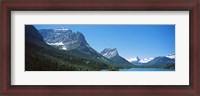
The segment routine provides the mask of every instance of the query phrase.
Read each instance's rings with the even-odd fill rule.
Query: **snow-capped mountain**
[[[85,38],[82,33],[78,32],[72,32],[72,30],[67,29],[63,28],[59,28],[57,29],[45,29],[39,30],[39,34],[40,32],[42,36],[43,36],[44,40],[47,44],[57,46],[62,47],[64,46],[63,50],[70,50],[74,49],[78,47],[82,44],[84,44],[88,46],[89,48],[89,46],[86,41]]]
[[[127,61],[131,62],[135,62],[140,61],[139,57],[138,56],[134,58],[128,58]]]
[[[85,38],[82,33],[78,32],[72,32],[72,30],[67,29],[63,27],[64,28],[52,29],[43,29],[39,30],[39,32],[43,37],[45,42],[50,45],[59,46],[65,46],[64,50],[65,49],[66,50],[70,50],[74,49],[78,47],[82,44],[84,44],[88,46],[89,47],[88,43],[86,42]]]
[[[104,58],[103,56],[91,47],[90,46],[85,39],[84,35],[80,32],[73,32],[72,30],[64,28],[63,26],[62,28],[52,29],[43,29],[39,30],[39,33],[43,36],[44,40],[47,44],[55,47],[61,49],[59,50],[64,50],[68,51],[69,50],[77,50],[83,53],[88,55],[92,55],[96,56],[100,58]]]
[[[143,59],[142,59],[138,62],[141,63],[147,63],[154,59],[155,58],[145,58]]]
[[[175,59],[175,53],[173,53],[166,56],[167,57],[171,59]]]
[[[127,59],[128,61],[134,64],[139,63],[147,63],[155,58],[146,58],[140,59],[138,56],[134,58]]]
[[[171,53],[173,54],[170,54],[166,56],[160,56],[148,58],[139,59],[138,57],[133,58],[129,59],[126,59],[130,61],[128,62],[131,62],[133,64],[144,64],[142,65],[147,64],[155,64],[159,63],[166,64],[170,63],[171,64],[175,63],[175,53]]]
[[[105,48],[101,53],[103,56],[117,63],[125,65],[133,65],[125,59],[119,55],[117,49],[115,48],[111,49],[113,48]]]
[[[170,64],[175,64],[175,60],[167,57],[165,56],[160,56],[156,57],[147,63],[149,65],[157,65]]]

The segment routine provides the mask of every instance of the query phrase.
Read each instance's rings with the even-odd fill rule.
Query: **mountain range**
[[[134,66],[129,62],[127,61],[123,58],[117,55],[119,54],[117,53],[115,57],[111,59],[105,56],[101,56],[103,55],[101,54],[95,50],[89,45],[85,39],[84,35],[80,32],[72,32],[72,30],[64,28],[57,28],[59,29],[43,29],[39,30],[39,33],[43,36],[44,40],[47,44],[55,47],[61,50],[67,50],[65,51],[75,50],[80,52],[89,56],[91,56],[91,58],[93,58],[105,61],[112,64],[112,63],[116,63],[116,65],[120,65],[124,66],[125,65],[130,66]],[[123,59],[126,63],[119,62],[115,60],[112,59],[117,58],[118,58],[120,57],[120,61],[121,60]],[[116,50],[115,50],[116,52],[118,51]],[[50,32],[48,31],[50,30]],[[112,51],[111,49],[110,51]]]
[[[139,66],[143,66],[148,67],[146,66],[151,67],[175,67],[175,53],[171,53],[173,54],[170,54],[166,56],[160,56],[149,58],[139,59],[139,57],[128,59],[129,61],[130,62],[135,65]]]
[[[115,62],[103,56],[92,48],[90,46],[86,41],[84,36],[82,33],[78,32],[73,32],[69,30],[56,30],[50,29],[42,30],[42,32],[39,32],[34,26],[30,25],[26,25],[25,28],[25,70],[28,71],[98,71],[102,69],[108,69],[112,71],[116,70],[120,68],[126,68],[133,67],[133,65],[119,64],[121,63]],[[59,39],[55,36],[59,36],[60,38]],[[70,44],[70,46],[68,45],[66,44]]]
[[[171,65],[175,65],[173,61],[175,61],[175,55],[174,58],[170,54],[167,58],[163,57],[159,59],[145,60],[140,60],[137,56],[137,60],[133,62],[130,62],[125,59],[121,56],[119,54],[116,48],[105,48],[102,52],[98,52],[90,46],[86,40],[84,35],[80,32],[73,32],[72,30],[64,28],[50,29],[42,29],[38,30],[32,25],[25,25],[25,70],[28,71],[96,71],[104,69],[107,69],[111,71],[115,71],[121,68],[125,68],[142,67],[138,64],[141,62],[145,63],[146,67],[160,67],[160,64],[168,66],[169,62],[171,64],[170,67],[171,69]],[[162,59],[167,62],[169,58],[170,60],[166,64],[159,60]],[[148,65],[147,63],[148,60]]]

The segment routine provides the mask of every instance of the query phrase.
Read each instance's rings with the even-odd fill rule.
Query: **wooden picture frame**
[[[37,0],[33,1],[29,0],[9,0],[7,1],[5,0],[1,2],[1,29],[0,35],[1,45],[1,60],[0,58],[1,64],[1,95],[6,96],[31,96],[35,95],[40,96],[55,96],[60,95],[67,96],[65,95],[71,96],[75,96],[80,95],[84,96],[89,95],[99,95],[103,96],[110,95],[115,96],[113,95],[140,96],[200,96],[200,77],[199,72],[200,74],[199,57],[199,34],[200,28],[199,23],[200,25],[199,18],[200,14],[199,10],[200,0],[83,0]],[[22,11],[60,11],[58,10],[67,11],[189,11],[190,35],[189,43],[190,43],[189,57],[190,61],[190,70],[189,75],[190,79],[190,83],[187,87],[187,85],[129,85],[76,85],[32,85],[34,86],[28,85],[11,85],[11,47],[12,49],[11,42],[11,11],[17,11]]]

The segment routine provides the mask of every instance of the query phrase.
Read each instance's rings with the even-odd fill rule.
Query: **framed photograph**
[[[53,0],[49,1],[45,0],[28,1],[20,0],[1,1],[1,32],[0,30],[1,42],[1,95],[47,96],[52,95],[79,95],[83,96],[88,95],[116,95],[151,96],[158,95],[163,96],[167,95],[174,96],[199,96],[200,85],[199,82],[199,29],[199,0],[118,0],[84,0]]]

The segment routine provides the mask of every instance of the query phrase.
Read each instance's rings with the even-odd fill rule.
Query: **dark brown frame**
[[[0,37],[1,53],[0,57],[1,65],[0,73],[1,77],[0,81],[1,87],[1,91],[0,95],[7,96],[39,96],[45,96],[70,95],[68,96],[80,95],[84,96],[89,95],[102,95],[100,96],[110,95],[114,96],[115,95],[141,96],[200,96],[200,83],[199,48],[199,39],[200,23],[199,19],[200,13],[200,0],[33,0],[35,1],[27,0],[3,0],[1,3],[1,20]],[[77,86],[70,85],[72,86],[62,85],[64,86],[59,85],[51,86],[52,85],[46,86],[39,85],[29,86],[16,86],[11,85],[11,68],[10,70],[11,64],[11,47],[12,49],[11,42],[11,11],[15,11],[18,10],[35,11],[35,10],[42,11],[55,11],[59,10],[72,11],[70,10],[77,11],[144,11],[142,10],[149,11],[185,11],[185,10],[190,12],[190,41],[189,39],[190,47],[189,53],[190,65],[190,84],[185,86],[171,85],[166,86],[162,85],[158,86],[158,85],[145,86],[143,85],[139,86],[131,85],[112,85],[114,86],[108,85],[86,85],[82,86],[76,85]]]

